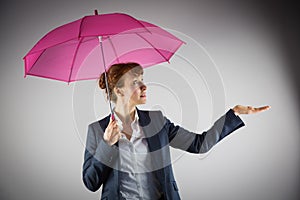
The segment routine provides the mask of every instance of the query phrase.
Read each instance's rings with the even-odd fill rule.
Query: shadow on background
[[[269,22],[274,28],[275,34],[277,34],[282,50],[283,50],[286,66],[283,66],[289,76],[290,81],[293,85],[293,90],[297,99],[298,104],[298,108],[295,108],[296,113],[300,111],[299,105],[300,101],[300,19],[300,5],[298,1],[279,1],[265,0],[263,1],[258,1],[257,4]],[[300,199],[300,190],[298,190],[293,197]],[[300,169],[298,169],[298,177],[300,181]],[[299,180],[297,187],[300,188],[300,182]],[[289,104],[285,106],[290,106]]]
[[[261,1],[257,1],[257,4],[261,10],[264,16],[266,16],[270,24],[274,27],[275,33],[278,37],[280,43],[284,54],[285,61],[287,64],[284,69],[288,72],[289,77],[293,84],[296,98],[297,98],[297,102],[300,102],[300,54],[300,5],[298,1],[290,1],[265,0]]]

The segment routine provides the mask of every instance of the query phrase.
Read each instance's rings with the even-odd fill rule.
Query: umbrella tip
[[[95,16],[96,15],[98,15],[98,10],[96,8],[94,11]]]

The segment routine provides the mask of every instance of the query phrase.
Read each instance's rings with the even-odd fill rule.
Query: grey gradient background
[[[85,188],[81,179],[85,133],[84,128],[89,123],[105,115],[108,110],[102,110],[95,114],[86,113],[92,104],[96,104],[91,98],[101,98],[92,82],[69,85],[61,82],[32,77],[23,78],[24,71],[22,58],[43,35],[55,27],[92,13],[95,8],[101,13],[124,12],[144,20],[187,35],[204,47],[216,64],[223,86],[216,92],[224,95],[224,99],[212,101],[221,104],[216,111],[212,105],[201,78],[188,82],[187,91],[203,89],[194,96],[189,104],[190,96],[180,97],[179,102],[174,101],[174,108],[167,98],[152,98],[147,108],[161,108],[169,118],[188,129],[199,131],[209,128],[218,115],[237,104],[258,106],[263,105],[271,105],[272,109],[261,114],[241,116],[246,126],[224,140],[207,155],[200,157],[196,155],[184,154],[172,150],[175,156],[173,166],[182,199],[200,199],[213,200],[220,199],[245,200],[250,199],[265,200],[300,199],[299,112],[299,38],[300,32],[297,20],[299,7],[295,4],[288,2],[283,3],[276,1],[209,1],[189,0],[185,1],[171,0],[150,1],[132,0],[106,1],[86,0],[63,0],[57,1],[31,0],[21,1],[1,1],[1,67],[0,80],[1,98],[0,181],[0,199],[24,199],[33,200],[98,199],[100,191],[95,193],[90,192]],[[148,71],[147,81],[156,83],[166,78],[164,73],[160,74],[154,69]],[[200,111],[197,123],[191,123],[194,119],[194,114],[190,116],[182,115],[189,110],[193,110],[195,104]],[[155,97],[155,92],[168,86],[169,81],[162,87],[155,88],[155,84],[150,85],[154,90],[148,92]],[[195,49],[187,59],[197,57],[199,51]],[[167,94],[174,96],[171,89],[177,93],[173,85]],[[174,68],[184,67],[173,63]],[[177,103],[183,105],[179,110]],[[202,65],[196,65],[202,71]],[[180,54],[184,55],[184,47]],[[204,76],[206,80],[213,78]],[[200,101],[195,103],[199,95]]]

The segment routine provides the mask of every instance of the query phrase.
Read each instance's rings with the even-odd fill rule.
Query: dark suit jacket
[[[136,109],[139,116],[139,123],[143,130],[147,139],[149,150],[153,154],[152,158],[153,172],[156,176],[160,184],[163,195],[161,199],[172,200],[179,200],[180,198],[177,187],[172,168],[169,146],[181,149],[191,153],[203,153],[208,152],[211,148],[225,137],[235,130],[245,125],[241,119],[233,113],[232,108],[224,115],[218,119],[210,129],[201,134],[197,134],[175,125],[162,115],[161,111],[144,111]],[[115,200],[120,199],[119,182],[118,143],[110,147],[103,139],[103,134],[109,122],[110,115],[89,125],[88,130],[82,175],[85,186],[92,191],[97,191],[103,184],[101,199]]]

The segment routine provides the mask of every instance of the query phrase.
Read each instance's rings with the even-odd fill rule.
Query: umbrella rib
[[[84,38],[80,37],[79,41],[74,54],[71,66],[71,69],[68,80],[68,83],[70,83],[72,74],[73,72],[74,65],[76,56],[78,52],[79,47],[81,43],[81,42],[83,39]]]
[[[83,21],[86,17],[86,16],[82,18],[80,22],[79,30],[78,34],[78,38],[82,37],[81,36],[82,27]]]
[[[116,50],[109,36],[108,35],[108,39],[112,47],[114,52],[117,59],[117,62],[120,63],[120,61],[117,54]]]
[[[163,57],[165,60],[166,61],[168,61],[169,63],[169,61],[161,52],[156,49],[152,43],[148,41],[145,37],[141,36],[139,33],[135,33],[140,37],[150,45],[151,45],[152,48],[156,50],[155,51],[159,53],[159,55]]]
[[[25,75],[27,75],[29,71],[30,72],[37,62],[38,60],[44,52],[46,51],[46,49],[43,50],[42,53],[38,56],[38,58],[34,61],[34,64],[31,66],[31,68],[27,71],[26,68],[25,68],[25,72],[27,73]],[[25,60],[25,57],[24,57]],[[26,66],[25,67],[26,67]]]
[[[129,15],[126,16],[128,16],[137,22],[141,25],[146,29],[148,33],[151,33],[150,29],[149,31],[148,28],[139,20],[138,20],[135,18]]]

